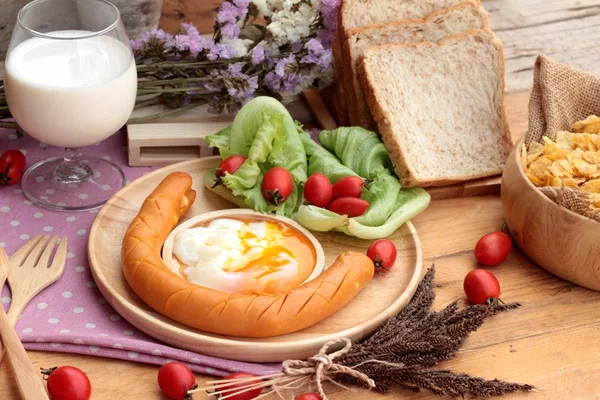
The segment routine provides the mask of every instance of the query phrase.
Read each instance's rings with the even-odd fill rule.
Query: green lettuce
[[[322,131],[319,135],[319,140],[323,147],[328,150],[340,159],[342,164],[353,170],[357,175],[370,180],[374,179],[383,171],[387,169],[392,169],[392,164],[387,151],[384,145],[377,134],[359,127],[342,127],[331,131]]]
[[[417,187],[414,188],[402,189],[398,194],[395,206],[396,211],[392,213],[385,223],[379,226],[367,226],[362,224],[355,218],[351,218],[345,226],[341,226],[335,229],[336,230],[361,239],[372,240],[387,237],[391,235],[405,223],[425,210],[429,205],[431,198],[428,192],[421,188]]]
[[[368,189],[364,189],[360,197],[369,203],[369,207],[363,215],[355,218],[355,221],[363,225],[376,227],[384,224],[396,208],[396,202],[398,195],[402,188],[400,182],[385,169],[374,179],[374,181],[368,185]]]
[[[298,126],[284,106],[278,101],[270,97],[257,97],[246,104],[238,113],[234,119],[232,125],[213,135],[206,138],[209,145],[218,148],[223,159],[231,155],[244,155],[248,160],[233,174],[226,173],[222,179],[225,186],[231,190],[234,195],[244,197],[246,206],[261,212],[272,212],[289,217],[293,216],[302,198],[302,184],[306,181],[308,168],[307,159],[302,142],[298,134]],[[267,203],[261,193],[261,183],[265,172],[276,166],[286,168],[294,178],[295,187],[292,194],[283,204],[276,208]]]
[[[309,176],[317,172],[324,174],[333,183],[346,176],[358,176],[358,174],[343,164],[336,156],[332,154],[313,140],[307,133],[303,131],[299,134],[307,155],[309,156],[308,163],[308,174]]]
[[[313,140],[298,122],[294,121],[285,107],[275,99],[268,97],[258,97],[246,104],[236,116],[232,125],[207,138],[209,145],[218,148],[223,158],[233,155],[244,155],[248,160],[233,174],[227,173],[222,179],[225,187],[214,188],[219,194],[238,205],[248,207],[260,212],[271,213],[292,218],[308,229],[316,231],[336,231],[364,239],[376,239],[389,236],[407,221],[420,213],[429,205],[430,195],[421,188],[404,189],[393,171],[392,163],[382,142],[377,134],[358,127],[344,127],[319,133],[319,143]],[[369,203],[369,207],[363,215],[353,218],[335,213],[326,209],[303,203],[303,186],[308,176],[318,172],[324,174],[333,183],[346,176],[358,176],[368,181],[360,196]],[[277,207],[270,205],[262,196],[261,185],[265,172],[277,165],[290,171],[294,181],[293,191],[286,201]],[[204,176],[205,185],[211,187],[215,177],[216,166]]]

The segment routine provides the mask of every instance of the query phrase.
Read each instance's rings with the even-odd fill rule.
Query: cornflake
[[[580,190],[589,194],[592,203],[592,207],[600,209],[600,117],[593,115],[584,120],[576,122],[572,127],[572,132],[561,131],[556,134],[556,139],[552,140],[547,137],[543,137],[544,144],[534,142],[530,144],[528,151],[524,144],[520,156],[520,161],[527,177],[536,187],[566,187]]]

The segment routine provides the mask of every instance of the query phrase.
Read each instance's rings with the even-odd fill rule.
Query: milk
[[[137,74],[134,60],[130,51],[123,43],[111,37],[104,35],[85,39],[60,40],[35,37],[18,44],[9,54],[5,67],[5,88],[10,111],[24,131],[39,140],[54,146],[67,147],[82,147],[104,140],[122,127],[130,116],[134,106],[137,88]],[[84,31],[60,31],[52,34],[66,37],[88,33]]]

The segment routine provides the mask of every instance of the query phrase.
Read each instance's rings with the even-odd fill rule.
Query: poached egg
[[[312,243],[299,232],[280,222],[268,220],[250,220],[230,218],[217,218],[203,225],[181,231],[174,237],[173,252],[181,267],[178,272],[192,283],[209,288],[226,292],[243,294],[282,293],[293,289],[307,279],[315,268],[316,256]]]

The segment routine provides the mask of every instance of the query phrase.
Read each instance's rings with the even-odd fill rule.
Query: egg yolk
[[[202,225],[179,232],[174,240],[173,253],[180,265],[180,274],[195,284],[226,292],[245,294],[271,294],[288,292],[304,282],[312,274],[316,261],[316,253],[313,245],[305,236],[292,227],[278,221],[219,218]]]

